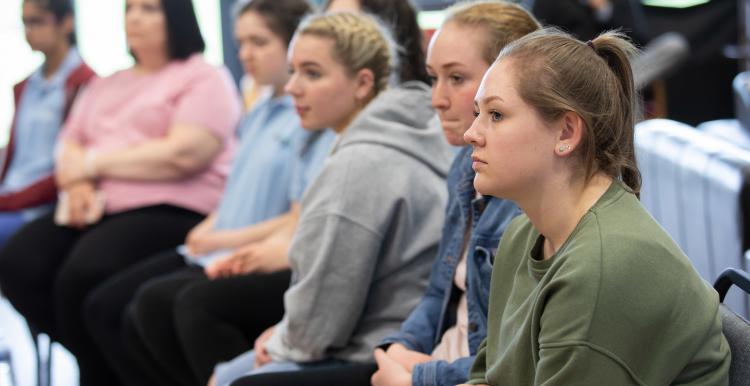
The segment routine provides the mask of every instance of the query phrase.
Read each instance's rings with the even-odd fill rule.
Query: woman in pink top
[[[239,98],[227,73],[206,63],[201,56],[204,46],[191,2],[180,0],[126,0],[125,20],[128,45],[136,63],[133,67],[92,83],[74,107],[61,135],[56,170],[56,180],[61,194],[56,214],[43,217],[23,227],[0,254],[0,280],[2,291],[35,330],[48,334],[75,354],[79,363],[82,385],[112,384],[112,377],[97,357],[94,343],[83,327],[82,305],[90,290],[112,275],[150,255],[181,243],[189,230],[214,208],[223,189],[233,146],[233,132],[240,115]]]

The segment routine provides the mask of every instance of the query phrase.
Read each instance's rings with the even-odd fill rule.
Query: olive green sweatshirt
[[[518,218],[508,227],[500,244],[494,264],[489,309],[488,336],[481,346],[470,374],[470,384],[513,385],[728,385],[730,350],[722,333],[718,297],[714,290],[699,277],[688,259],[665,232],[645,210],[634,195],[626,191],[621,182],[615,182],[581,220],[567,240],[550,260],[542,260],[543,239],[525,215]]]

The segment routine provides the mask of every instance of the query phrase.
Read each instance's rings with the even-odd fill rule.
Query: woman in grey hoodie
[[[302,214],[289,254],[293,277],[291,286],[285,295],[285,315],[281,322],[257,339],[255,350],[217,367],[215,383],[223,386],[242,374],[292,370],[311,367],[373,362],[371,349],[387,334],[395,332],[420,298],[436,251],[443,219],[442,209],[447,196],[444,181],[452,156],[430,104],[430,89],[420,82],[409,82],[385,91],[392,65],[391,45],[385,32],[368,17],[344,13],[314,16],[299,28],[290,48],[290,62],[293,73],[286,90],[294,99],[303,127],[321,129],[329,126],[341,136],[318,178],[312,183],[302,201]]]

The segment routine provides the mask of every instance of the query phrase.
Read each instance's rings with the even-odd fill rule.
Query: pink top
[[[174,61],[155,73],[143,74],[131,69],[121,71],[92,83],[76,104],[60,136],[61,139],[82,144],[86,149],[101,153],[126,148],[166,136],[173,124],[187,124],[206,128],[224,143],[223,150],[203,172],[182,180],[162,181],[140,181],[102,178],[99,185],[107,200],[106,213],[113,213],[151,205],[168,204],[189,209],[206,214],[214,209],[221,195],[229,169],[235,141],[234,132],[240,116],[241,107],[238,94],[227,71],[206,63],[201,55],[196,54],[183,61]]]
[[[470,357],[470,352],[468,344],[468,327],[469,323],[467,298],[466,291],[467,250],[465,250],[455,272],[454,279],[454,284],[461,292],[457,312],[457,317],[456,324],[445,331],[439,344],[436,346],[431,355],[436,360],[442,360],[450,362],[466,357]]]

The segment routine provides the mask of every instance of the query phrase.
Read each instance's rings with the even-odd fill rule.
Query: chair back
[[[750,322],[736,314],[728,307],[723,302],[720,306],[723,328],[723,332],[729,344],[732,356],[729,375],[729,386],[750,386]],[[745,272],[728,267],[719,277],[715,282],[714,287],[717,291],[721,300],[723,300],[727,292],[732,285],[736,285],[747,293],[750,293],[750,276]]]
[[[642,176],[641,203],[670,235],[690,259],[698,272],[707,282],[713,281],[725,266],[746,269],[750,266],[745,260],[744,251],[750,248],[750,150],[741,147],[696,130],[692,127],[678,122],[661,119],[642,121],[636,126],[635,139],[636,155]],[[732,292],[724,302],[742,317],[749,318],[748,295]]]

